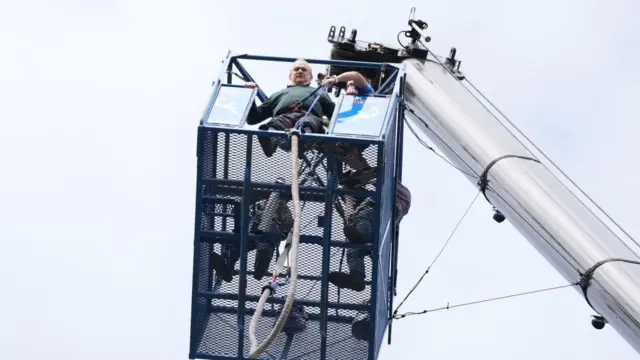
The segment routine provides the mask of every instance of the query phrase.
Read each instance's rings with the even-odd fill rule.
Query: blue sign
[[[335,119],[331,133],[345,135],[358,135],[380,137],[391,98],[384,97],[362,96],[345,95],[340,105],[339,112]]]
[[[254,100],[255,96],[255,89],[226,85],[223,84],[220,88],[211,111],[205,123],[207,125],[221,125],[237,127],[243,126],[250,107]]]

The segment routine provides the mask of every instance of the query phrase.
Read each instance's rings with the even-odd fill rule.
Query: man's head
[[[289,76],[292,85],[306,85],[311,83],[313,78],[312,70],[310,64],[306,61],[302,59],[297,59],[293,64]]]

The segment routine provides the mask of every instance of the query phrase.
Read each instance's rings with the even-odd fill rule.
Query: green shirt
[[[247,120],[247,124],[254,125],[268,118],[287,112],[289,107],[306,98],[303,105],[306,109],[309,109],[316,97],[316,94],[309,96],[316,89],[308,85],[299,85],[297,86],[289,86],[271,95],[265,102],[258,106],[253,105]],[[335,108],[335,104],[326,93],[323,93],[311,111],[312,114],[320,118],[327,116],[330,120]]]

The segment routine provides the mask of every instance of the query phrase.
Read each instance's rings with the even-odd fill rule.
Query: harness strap
[[[319,99],[328,86],[328,84],[325,85],[314,90],[314,93],[319,90],[320,90],[312,103],[310,107],[306,112],[303,118],[298,121],[294,127],[296,130],[300,130],[301,125],[306,119],[311,111],[317,103]],[[312,92],[307,98],[313,94]]]

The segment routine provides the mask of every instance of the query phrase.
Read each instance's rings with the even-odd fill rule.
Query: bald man
[[[253,106],[246,122],[251,125],[257,124],[271,117],[269,121],[259,127],[262,130],[268,130],[285,131],[290,129],[309,112],[300,128],[303,133],[324,133],[322,117],[331,118],[336,105],[326,93],[322,93],[314,107],[310,109],[315,97],[316,88],[309,86],[314,78],[310,64],[302,59],[298,59],[292,65],[289,75],[290,84],[285,88],[273,94],[259,106]],[[267,136],[258,136],[261,146],[266,156],[271,157],[278,148],[278,139]],[[245,83],[245,87],[254,88],[256,83]]]

